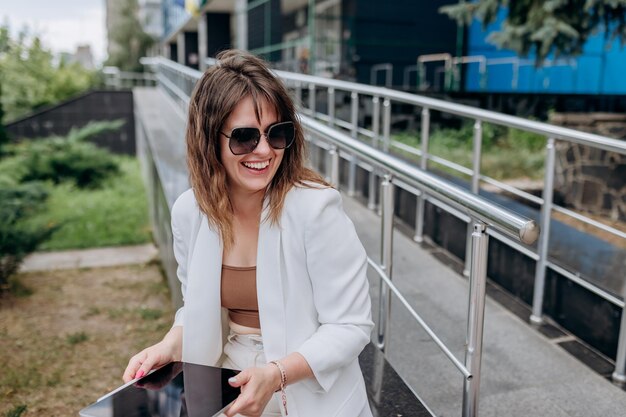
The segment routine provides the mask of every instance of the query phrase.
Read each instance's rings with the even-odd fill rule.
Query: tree
[[[42,106],[51,104],[64,100],[90,88],[97,83],[98,79],[96,73],[85,69],[77,63],[67,64],[62,60],[57,64],[51,51],[43,46],[38,36],[31,34],[26,27],[13,38],[9,36],[8,24],[4,23],[0,28],[0,79],[2,83],[2,93],[0,97],[5,113],[5,121],[14,119]]]
[[[154,44],[155,40],[148,34],[144,31],[141,23],[138,18],[138,7],[137,0],[128,0],[115,12],[114,23],[109,34],[109,42],[111,43],[110,54],[107,61],[107,65],[115,66],[124,71],[143,72],[143,66],[139,61],[140,58],[146,56],[149,48]]]
[[[626,41],[626,0],[549,0],[545,1],[527,0],[479,0],[470,2],[462,1],[458,4],[441,7],[440,11],[461,24],[470,24],[474,18],[478,18],[485,27],[495,21],[500,10],[508,7],[508,13],[500,29],[489,36],[488,40],[501,48],[512,49],[522,56],[527,56],[531,53],[535,53],[538,66],[550,54],[557,56],[575,56],[580,54],[584,45],[590,36],[601,30],[605,32],[606,41],[619,39],[623,46]]]

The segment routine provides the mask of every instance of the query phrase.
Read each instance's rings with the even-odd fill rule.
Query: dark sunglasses
[[[229,136],[221,131],[220,133],[229,138],[229,148],[234,155],[241,155],[251,153],[257,147],[262,135],[258,128],[250,127],[237,127],[232,130]],[[289,121],[287,122],[281,122],[270,126],[264,134],[270,146],[275,149],[285,149],[292,145],[295,138],[295,128],[293,122]]]

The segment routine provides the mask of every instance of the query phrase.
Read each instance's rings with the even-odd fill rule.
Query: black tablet
[[[240,393],[240,389],[231,387],[227,380],[239,372],[233,370],[179,362],[173,362],[137,380],[131,381],[99,399],[94,403],[80,411],[80,417],[208,417],[220,415]]]

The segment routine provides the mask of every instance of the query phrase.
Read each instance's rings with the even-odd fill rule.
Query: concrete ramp
[[[586,366],[557,345],[555,339],[550,339],[538,332],[501,305],[488,297],[486,303],[484,340],[479,409],[480,417],[527,417],[531,416],[552,417],[601,417],[626,415],[626,392]],[[411,304],[458,358],[463,362],[468,303],[468,281],[415,242],[396,230],[394,237],[393,280]],[[463,377],[397,300],[392,299],[392,314],[388,352],[389,362],[437,416],[461,416]],[[353,221],[370,257],[378,261],[380,249],[380,218],[359,202],[344,195],[344,207]],[[378,277],[372,272],[370,277],[374,321],[378,316]]]

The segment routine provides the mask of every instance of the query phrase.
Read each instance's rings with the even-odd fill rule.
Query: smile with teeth
[[[257,170],[262,170],[269,166],[269,160],[265,161],[259,162],[242,162],[243,165],[247,168]]]

